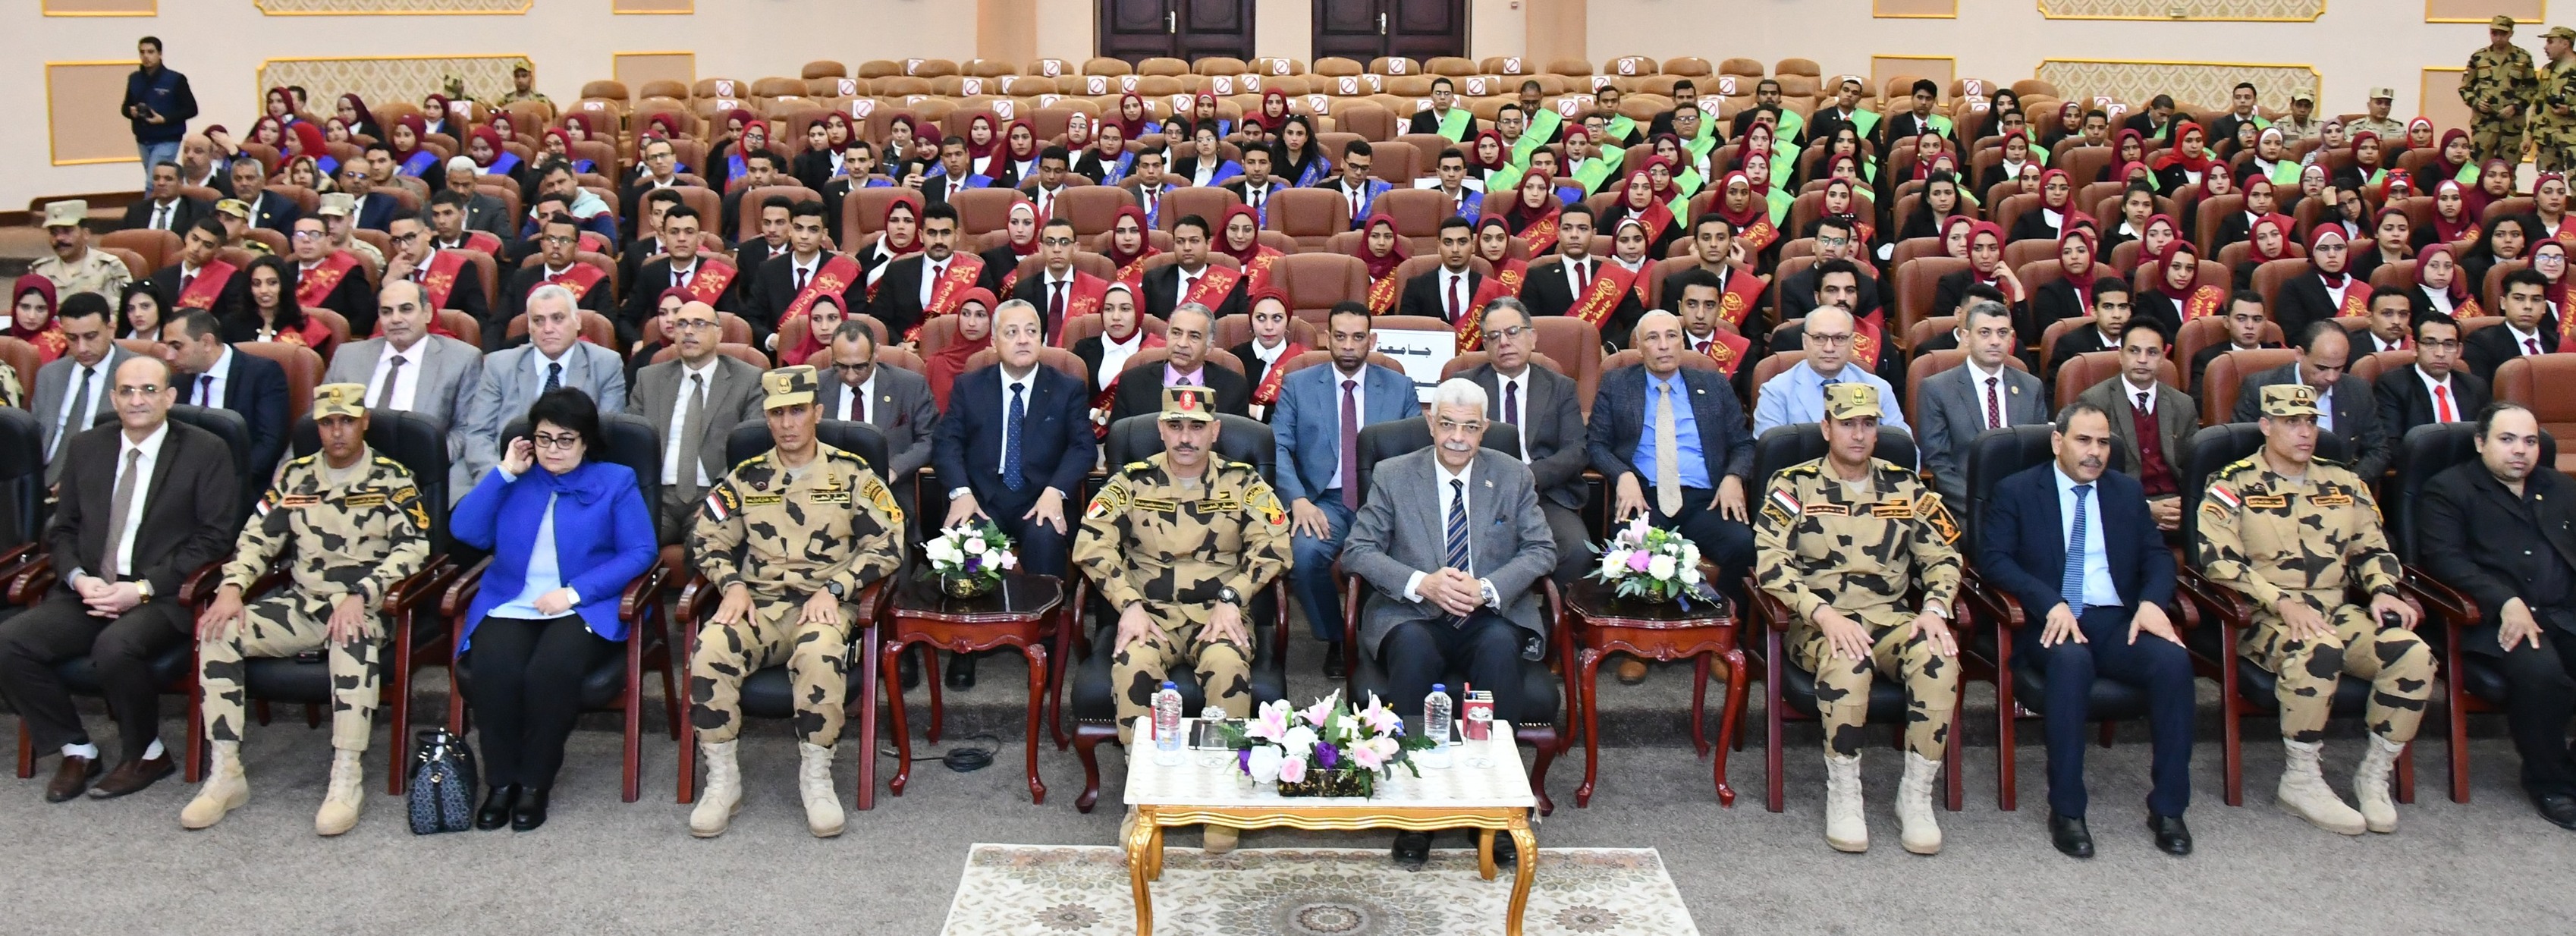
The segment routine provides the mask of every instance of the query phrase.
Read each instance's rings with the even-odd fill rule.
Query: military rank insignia
[[[1928,492],[1913,505],[1914,514],[1929,523],[1945,544],[1955,544],[1962,534],[1952,517],[1941,503],[1940,494]]]
[[[1113,484],[1102,488],[1089,505],[1085,514],[1087,519],[1105,518],[1123,512],[1129,504],[1129,495],[1123,485]]]

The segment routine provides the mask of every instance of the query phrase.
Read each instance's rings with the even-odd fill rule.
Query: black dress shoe
[[[2563,828],[2576,829],[2576,798],[2563,794],[2548,794],[2535,797],[2534,802],[2539,813],[2550,822]]]
[[[2063,854],[2077,858],[2091,858],[2095,852],[2094,845],[2085,821],[2082,817],[2065,816],[2052,810],[2049,819],[2049,826],[2053,844]]]
[[[1345,663],[1343,643],[1336,641],[1327,644],[1324,663],[1324,675],[1329,679],[1346,679],[1348,675]]]
[[[2158,849],[2175,856],[2188,856],[2194,850],[2192,837],[2183,819],[2177,815],[2172,817],[2151,815],[2148,824],[2155,837]]]
[[[976,683],[976,665],[974,655],[960,652],[952,654],[946,670],[945,684],[948,689],[961,691],[971,689]]]
[[[549,791],[544,788],[534,788],[523,791],[510,815],[510,826],[515,831],[531,831],[543,825],[547,817]]]
[[[521,789],[517,784],[490,788],[486,798],[476,813],[475,828],[481,830],[494,830],[508,824],[521,796]]]
[[[1427,864],[1432,837],[1429,832],[1402,831],[1396,836],[1392,850],[1392,857],[1396,865],[1408,871],[1420,871]]]
[[[916,653],[908,648],[906,651],[898,654],[898,678],[900,687],[905,690],[917,689],[921,681],[921,672]]]

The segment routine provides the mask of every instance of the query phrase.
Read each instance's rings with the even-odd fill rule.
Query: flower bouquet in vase
[[[1398,765],[1419,776],[1409,752],[1431,748],[1431,739],[1408,736],[1400,718],[1373,695],[1367,707],[1354,711],[1337,692],[1304,709],[1295,709],[1285,700],[1264,704],[1251,720],[1224,723],[1222,735],[1226,744],[1237,752],[1237,768],[1256,783],[1276,783],[1280,796],[1371,797],[1377,780],[1390,777]]]
[[[924,545],[923,552],[927,565],[922,574],[924,578],[937,580],[942,594],[957,598],[973,598],[988,594],[999,585],[1003,572],[1018,566],[1012,540],[991,522],[970,522],[944,529]]]
[[[1600,546],[1601,564],[1587,577],[1614,586],[1616,596],[1656,603],[1682,600],[1687,608],[1688,597],[1698,591],[1704,577],[1699,569],[1700,553],[1697,545],[1676,531],[1649,527],[1642,513]]]

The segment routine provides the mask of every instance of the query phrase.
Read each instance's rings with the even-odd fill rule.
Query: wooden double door
[[[1341,56],[1365,63],[1380,57],[1405,57],[1420,63],[1434,57],[1465,55],[1467,46],[1467,0],[1313,0],[1313,56],[1317,58]]]
[[[1255,0],[1097,0],[1097,55],[1136,62],[1155,57],[1173,57],[1191,61],[1208,57],[1254,58]],[[1434,57],[1464,55],[1467,47],[1467,0],[1311,0],[1313,13],[1311,59],[1338,56],[1365,62],[1379,57],[1398,56],[1422,62]]]

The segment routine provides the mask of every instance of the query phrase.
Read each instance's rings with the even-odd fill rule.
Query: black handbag
[[[478,787],[478,773],[472,752],[461,738],[440,727],[418,731],[407,802],[411,832],[420,835],[471,830],[473,819],[473,796]]]

